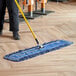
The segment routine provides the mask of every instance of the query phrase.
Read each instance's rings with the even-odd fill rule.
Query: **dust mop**
[[[47,53],[51,51],[55,50],[68,46],[72,44],[73,42],[68,41],[64,40],[57,40],[45,43],[41,45],[40,45],[39,41],[36,36],[32,29],[25,16],[18,2],[16,1],[18,0],[15,0],[15,2],[24,19],[32,34],[37,44],[37,46],[30,48],[22,50],[16,51],[18,52],[14,52],[10,54],[4,56],[4,59],[10,60],[11,61],[18,62],[32,58],[37,56],[40,55]]]

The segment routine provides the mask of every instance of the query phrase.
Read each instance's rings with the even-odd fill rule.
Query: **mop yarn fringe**
[[[16,52],[9,54],[5,56],[4,55],[4,59],[6,59],[11,61],[18,62],[32,58],[37,56],[40,55],[47,53],[51,51],[59,49],[70,45],[74,43],[72,42],[71,42],[64,40],[55,40],[57,41],[53,41],[46,43],[43,44],[43,48],[39,48],[39,46],[37,46],[30,48],[22,50],[20,50]]]

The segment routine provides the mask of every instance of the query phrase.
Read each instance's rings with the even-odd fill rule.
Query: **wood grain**
[[[35,46],[36,44],[33,38],[31,33],[28,28],[25,22],[20,23],[20,29],[19,33],[21,37],[21,40],[17,41],[13,40],[12,35],[12,33],[8,31],[9,25],[10,24],[5,23],[4,26],[3,36],[0,36],[0,76],[76,76],[76,6],[74,1],[74,6],[72,2],[72,4],[66,4],[58,3],[58,4],[54,2],[49,2],[47,6],[46,7],[47,10],[55,11],[55,13],[50,13],[50,14],[46,16],[42,16],[33,20],[30,21],[31,26],[35,32],[41,44],[45,42],[52,41],[52,40],[63,39],[71,41],[75,42],[74,43],[74,44],[65,48],[52,52],[48,53],[44,55],[33,58],[22,62],[17,62],[19,63],[8,61],[3,59],[3,56],[12,52],[14,52],[18,50],[27,48]],[[6,13],[6,18],[8,18],[7,14]]]

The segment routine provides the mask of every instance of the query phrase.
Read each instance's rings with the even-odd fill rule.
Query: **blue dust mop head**
[[[74,42],[71,42],[63,40],[55,40],[57,41],[53,41],[46,43],[43,44],[43,48],[39,48],[39,46],[36,46],[28,49],[20,50],[17,52],[12,53],[5,56],[4,55],[4,59],[10,60],[11,61],[18,62],[29,59],[35,57],[39,55],[41,55],[45,53],[47,53],[51,51],[55,50],[68,46],[72,44]]]

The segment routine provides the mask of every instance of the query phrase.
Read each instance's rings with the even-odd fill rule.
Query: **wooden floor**
[[[42,16],[33,20],[29,21],[31,25],[31,26],[35,32],[41,44],[45,42],[46,42],[58,39],[63,39],[75,42],[72,45],[62,49],[52,52],[27,60],[26,60],[22,62],[14,62],[8,61],[3,59],[3,56],[12,52],[14,52],[18,50],[28,48],[36,45],[36,44],[25,22],[20,23],[20,29],[19,33],[21,37],[21,40],[17,41],[13,40],[11,31],[10,33],[8,27],[9,24],[7,23],[4,24],[4,27],[3,36],[0,37],[0,76],[76,76],[76,3],[66,4],[59,3],[49,2],[46,8],[48,10],[55,11],[55,13],[50,13],[50,14],[46,16]]]

